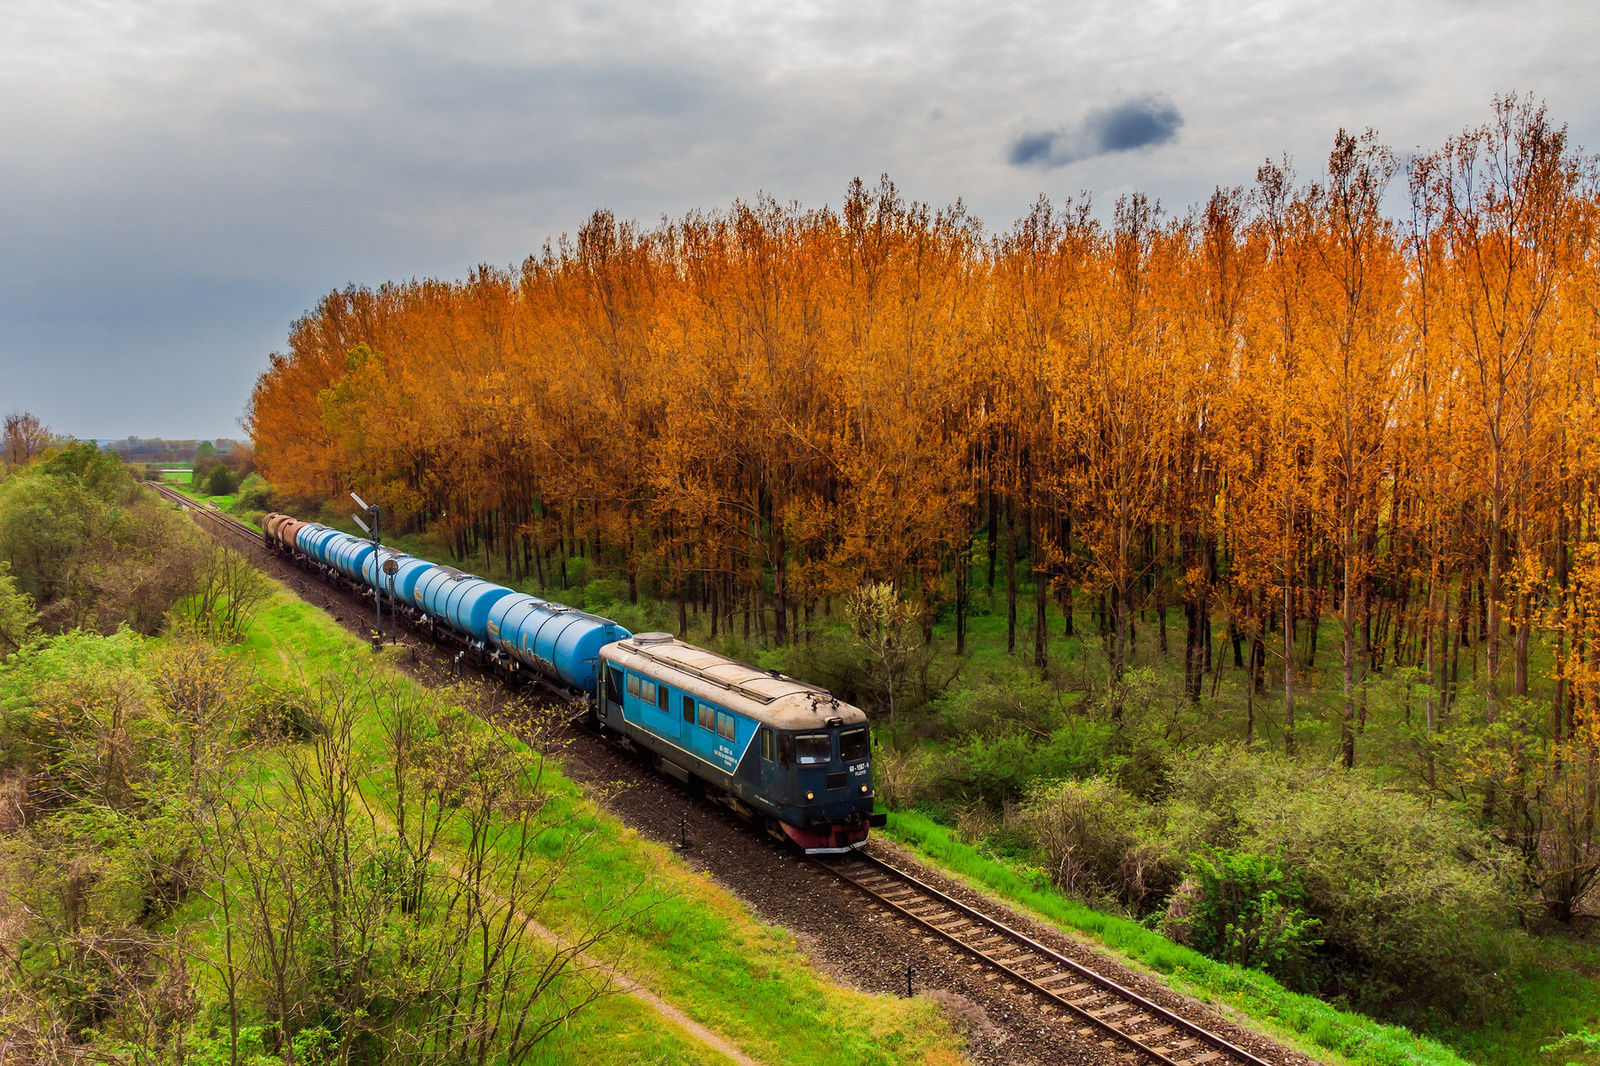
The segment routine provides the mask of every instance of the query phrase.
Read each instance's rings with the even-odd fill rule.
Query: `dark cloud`
[[[1150,94],[1089,112],[1078,126],[1060,130],[1027,132],[1016,138],[1009,147],[1008,160],[1014,166],[1034,165],[1049,169],[1102,155],[1164,144],[1174,140],[1184,121],[1174,103],[1163,94]]]

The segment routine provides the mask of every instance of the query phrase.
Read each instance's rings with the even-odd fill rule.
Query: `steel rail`
[[[155,482],[145,482],[148,486],[154,488],[161,497],[199,515],[203,516],[239,535],[247,537],[264,548],[261,535],[239,520],[215,508],[186,496],[168,486]]]
[[[1189,1054],[1203,1044],[1213,1050],[1217,1057],[1226,1055],[1247,1066],[1272,1066],[1268,1062],[1049,947],[929,885],[914,876],[875,857],[858,852],[839,860],[811,857],[811,861],[886,906],[903,915],[1028,988],[1164,1066],[1193,1066],[1214,1061],[1211,1056],[1194,1057]],[[948,920],[941,926],[934,917],[911,910],[917,901],[897,901],[843,867],[859,862],[890,882],[910,889],[968,922],[972,922],[1030,950],[1036,960],[1044,960],[1131,1006],[1153,1020],[1181,1031],[1197,1043],[1188,1048],[1160,1050],[1141,1040],[1139,1034],[1118,1028],[1102,1008],[1090,1009],[1081,998],[1077,1002],[1018,971],[1016,958],[1007,962],[950,931]],[[1080,984],[1073,991],[1079,994],[1086,989]]]

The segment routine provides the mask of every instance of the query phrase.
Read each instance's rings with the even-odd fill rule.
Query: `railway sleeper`
[[[1118,1002],[1096,1010],[1090,1011],[1091,1016],[1101,1019],[1106,1019],[1133,1009],[1133,1004],[1125,1002]]]
[[[1012,953],[995,956],[997,962],[1012,968],[1019,968],[1018,964],[1025,963],[1036,966],[1042,965],[1048,968],[1050,964],[1031,951],[1019,950]]]

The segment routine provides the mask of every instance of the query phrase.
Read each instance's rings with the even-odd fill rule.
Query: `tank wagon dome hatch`
[[[865,712],[843,701],[819,686],[735,660],[662,633],[643,633],[606,647],[604,657],[659,676],[662,669],[688,675],[692,680],[681,685],[687,691],[743,711],[769,725],[782,729],[806,729],[866,724]]]

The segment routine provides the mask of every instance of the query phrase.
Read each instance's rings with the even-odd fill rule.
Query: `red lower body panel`
[[[839,853],[848,851],[865,843],[868,836],[868,823],[864,819],[858,822],[832,825],[826,835],[784,823],[782,827],[785,833],[808,853]]]

